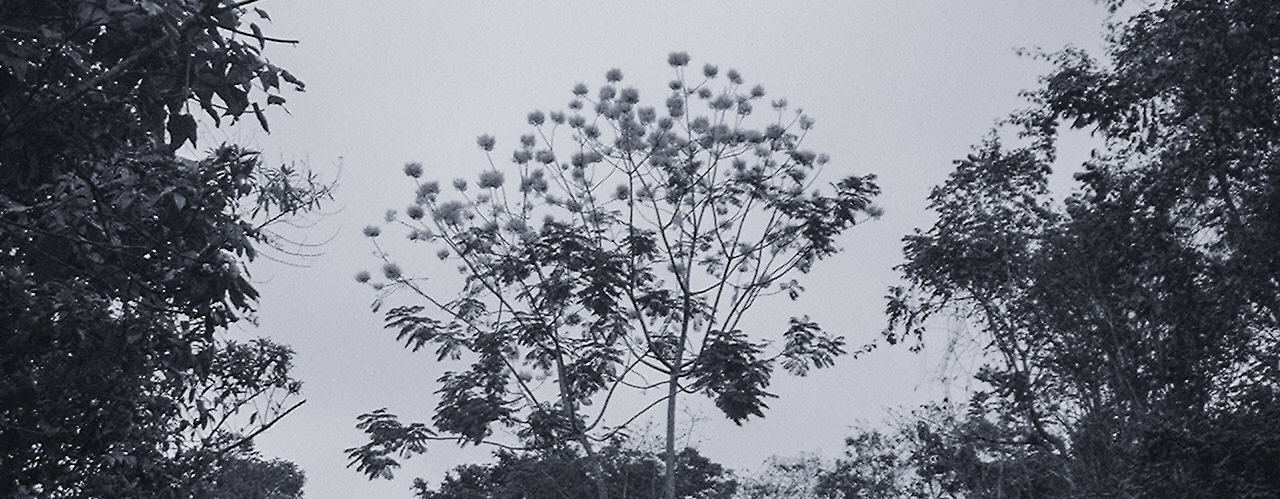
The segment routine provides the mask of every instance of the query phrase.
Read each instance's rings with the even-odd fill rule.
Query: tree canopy
[[[522,499],[586,498],[596,496],[590,477],[593,464],[580,452],[569,448],[561,447],[529,452],[497,451],[497,463],[485,465],[462,465],[450,472],[438,489],[432,489],[422,480],[415,480],[417,495],[422,499],[465,499],[469,498]],[[664,485],[662,456],[629,447],[624,442],[612,442],[598,450],[610,497],[633,497],[654,498],[662,496]],[[694,448],[684,448],[677,456],[677,496],[713,499],[731,499],[737,489],[737,482],[730,471],[700,455]]]
[[[1280,328],[1280,166],[1275,155],[1280,142],[1280,5],[1267,1],[1161,1],[1114,24],[1103,62],[1075,48],[1042,56],[1056,66],[1028,96],[1033,106],[1007,121],[1025,145],[1010,147],[996,134],[976,149],[928,199],[939,221],[906,238],[904,274],[910,284],[891,293],[889,339],[922,335],[930,314],[957,313],[980,326],[990,361],[977,375],[989,388],[973,398],[969,415],[985,423],[995,444],[980,454],[1026,472],[981,485],[993,495],[1163,497],[1268,497],[1280,491],[1274,471],[1280,419],[1277,332]],[[1088,130],[1104,144],[1075,176],[1076,190],[1056,199],[1048,188],[1058,130],[1063,126]]]
[[[252,115],[266,128],[265,107],[283,103],[281,83],[302,89],[302,81],[263,58],[261,50],[269,40],[258,25],[268,14],[246,2],[215,0],[134,1],[96,0],[5,0],[0,7],[0,153],[0,380],[0,495],[11,497],[186,497],[205,489],[220,463],[245,453],[240,447],[287,412],[285,400],[298,393],[300,383],[288,376],[293,351],[263,339],[235,340],[224,335],[228,325],[251,314],[257,296],[243,263],[255,257],[255,245],[277,243],[269,224],[310,211],[328,195],[328,188],[293,167],[264,168],[256,153],[232,145],[214,148],[201,160],[176,155],[182,144],[198,144],[192,107],[204,110],[214,122]]]

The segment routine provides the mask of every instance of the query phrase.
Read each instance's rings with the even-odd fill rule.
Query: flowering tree
[[[433,428],[420,424],[405,426],[383,410],[361,416],[359,426],[372,437],[368,444],[348,450],[353,464],[371,476],[388,476],[400,457],[424,451],[427,439],[456,439],[463,443],[486,443],[494,425],[515,428],[526,446],[543,447],[575,442],[593,460],[595,443],[616,434],[647,410],[666,404],[666,469],[674,469],[675,420],[679,394],[703,392],[736,424],[764,412],[774,363],[799,376],[845,352],[843,338],[828,335],[806,317],[795,319],[771,341],[753,341],[742,324],[747,311],[760,298],[784,292],[794,300],[802,289],[793,277],[838,251],[836,235],[878,212],[869,202],[879,192],[871,176],[844,178],[822,190],[815,177],[829,158],[800,147],[814,120],[800,112],[788,113],[786,100],[772,101],[773,117],[759,130],[748,125],[766,90],[745,84],[740,73],[707,64],[696,78],[688,78],[689,55],[675,52],[667,59],[675,73],[662,109],[643,105],[637,89],[622,85],[622,71],[613,68],[595,94],[584,84],[575,85],[568,112],[529,112],[532,133],[522,136],[506,167],[497,166],[494,137],[482,134],[476,142],[489,158],[490,169],[480,174],[472,192],[466,179],[455,179],[447,196],[438,182],[421,180],[423,166],[409,162],[403,171],[418,182],[417,197],[397,221],[414,241],[433,246],[440,259],[456,263],[465,280],[458,295],[446,297],[405,273],[379,245],[386,281],[370,282],[384,296],[399,290],[417,294],[426,304],[391,308],[386,322],[411,349],[434,347],[438,359],[470,360],[468,369],[443,375]],[[605,419],[618,388],[665,392],[637,414]],[[673,497],[674,475],[666,474],[666,496]],[[376,239],[382,229],[370,225],[365,234]],[[367,271],[356,278],[370,283]]]

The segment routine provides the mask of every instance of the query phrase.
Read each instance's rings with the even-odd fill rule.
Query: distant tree
[[[437,491],[421,480],[415,480],[416,495],[422,499],[457,499],[478,498],[501,499],[541,499],[588,498],[598,496],[590,476],[592,465],[583,454],[570,447],[563,446],[531,452],[498,451],[496,463],[485,465],[474,464],[459,466],[449,473]],[[610,497],[623,498],[656,498],[663,494],[664,478],[662,456],[628,448],[624,444],[612,443],[598,449]],[[730,471],[700,455],[695,449],[685,448],[677,455],[677,497],[693,497],[709,499],[731,499],[738,487]]]
[[[906,496],[903,458],[898,455],[893,436],[874,430],[865,430],[846,438],[844,456],[836,460],[833,468],[818,475],[814,491],[815,497],[848,499],[902,497]]]
[[[232,454],[288,411],[284,401],[298,392],[299,383],[288,375],[292,351],[264,340],[234,342],[222,335],[231,323],[250,314],[257,295],[242,266],[255,255],[254,245],[280,242],[268,225],[306,212],[327,196],[328,189],[290,167],[265,168],[255,153],[232,146],[217,147],[200,161],[174,154],[184,144],[196,145],[196,123],[189,108],[201,108],[216,122],[253,114],[265,129],[264,106],[283,103],[281,81],[301,89],[302,82],[262,58],[259,50],[270,40],[251,19],[268,16],[248,3],[217,0],[0,0],[0,179],[0,497],[187,497],[203,485],[219,456]]]
[[[843,178],[823,188],[816,177],[829,158],[800,147],[814,120],[776,99],[770,107],[777,116],[761,129],[748,126],[765,89],[745,84],[739,72],[705,64],[697,78],[685,78],[689,55],[675,52],[668,59],[676,74],[662,110],[642,105],[638,89],[621,85],[622,71],[613,68],[593,97],[585,83],[575,86],[569,112],[529,112],[533,133],[522,136],[507,168],[494,163],[495,138],[483,134],[477,143],[489,156],[491,169],[480,174],[473,192],[467,179],[455,179],[452,196],[442,193],[440,182],[418,180],[417,198],[396,221],[407,230],[410,240],[435,246],[440,259],[455,262],[466,283],[455,297],[410,275],[382,248],[384,281],[370,282],[386,296],[399,290],[414,293],[427,304],[391,308],[386,322],[411,349],[434,348],[438,360],[471,360],[468,369],[443,375],[433,425],[400,426],[388,413],[366,414],[359,425],[371,435],[369,444],[348,450],[354,466],[373,477],[397,465],[391,453],[407,456],[424,450],[424,440],[453,438],[463,443],[484,443],[496,426],[514,428],[531,448],[572,440],[593,460],[597,443],[621,431],[640,414],[604,419],[617,389],[662,391],[646,409],[666,404],[666,469],[676,466],[675,428],[679,394],[703,392],[735,423],[763,414],[774,364],[798,375],[829,365],[844,351],[844,338],[829,336],[807,317],[793,317],[785,330],[755,341],[742,321],[756,300],[782,292],[795,299],[803,289],[793,277],[838,251],[836,237],[855,223],[879,213],[869,202],[878,191],[871,176]],[[409,163],[404,172],[417,180],[424,173],[421,164]],[[675,473],[667,473],[665,497],[675,494]],[[372,225],[364,230],[376,242],[382,228]],[[593,473],[603,497],[602,469]],[[556,133],[567,126],[567,140]]]
[[[1061,467],[1061,458],[1038,447],[1008,445],[1008,431],[978,414],[947,405],[929,404],[892,420],[885,428],[875,429],[858,427],[845,441],[845,450],[842,456],[830,461],[813,456],[794,458],[771,457],[762,473],[743,479],[744,499],[814,498],[819,499],[890,498],[1050,497],[1069,486],[1057,472]]]
[[[1029,96],[1034,106],[1011,119],[1029,145],[1008,148],[995,136],[976,149],[929,198],[940,219],[929,229],[907,237],[904,273],[911,286],[892,293],[890,339],[922,334],[928,316],[947,310],[978,323],[989,342],[990,363],[977,374],[991,388],[975,396],[972,411],[992,429],[984,457],[1035,475],[1021,482],[1052,485],[1003,496],[1270,497],[1280,494],[1274,463],[1280,462],[1280,355],[1276,340],[1280,325],[1280,166],[1275,153],[1280,145],[1280,5],[1273,1],[1161,1],[1117,24],[1109,39],[1111,61],[1103,65],[1075,48],[1045,56],[1057,66]],[[1076,176],[1077,189],[1058,205],[1047,188],[1057,131],[1062,124],[1090,129],[1106,143]]]
[[[762,470],[742,478],[739,496],[745,499],[809,499],[819,497],[816,489],[820,478],[829,471],[829,464],[816,455],[805,455],[796,457],[774,456],[766,460]]]
[[[212,486],[208,493],[209,499],[302,499],[305,475],[296,465],[290,462],[276,459],[264,460],[254,454],[234,456],[218,466],[212,478]]]

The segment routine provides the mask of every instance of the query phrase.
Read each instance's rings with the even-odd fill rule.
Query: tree
[[[447,475],[439,490],[433,490],[423,481],[415,480],[418,498],[427,499],[504,498],[540,499],[565,498],[587,498],[597,495],[589,477],[592,466],[582,453],[566,446],[530,452],[500,451],[496,453],[497,463],[486,465],[465,465],[457,467]],[[664,485],[661,456],[628,447],[618,441],[598,449],[605,472],[610,497],[660,497]],[[701,456],[694,448],[684,448],[677,456],[678,475],[677,492],[679,497],[697,497],[711,499],[730,499],[738,488],[731,472]]]
[[[930,314],[951,310],[975,321],[989,340],[991,362],[977,374],[991,389],[975,395],[972,409],[992,427],[1001,453],[1039,455],[1033,478],[1063,496],[1104,495],[1125,497],[1214,496],[1263,497],[1280,493],[1273,471],[1280,409],[1277,397],[1278,274],[1280,178],[1274,153],[1279,142],[1280,80],[1275,79],[1280,51],[1280,6],[1271,1],[1161,1],[1115,25],[1110,38],[1110,63],[1102,64],[1074,48],[1045,56],[1057,66],[1029,96],[1034,106],[1010,119],[1030,145],[1008,149],[995,136],[975,150],[929,198],[939,222],[906,238],[907,262],[901,267],[911,287],[892,292],[890,340],[921,334]],[[1060,125],[1089,129],[1106,143],[1076,176],[1077,188],[1060,206],[1046,187]]]
[[[212,481],[214,485],[208,496],[214,499],[301,499],[305,476],[293,463],[277,459],[264,460],[255,455],[250,454],[243,456],[236,456],[221,466]]]
[[[903,497],[907,495],[902,483],[903,466],[897,453],[890,436],[874,430],[860,432],[845,439],[846,449],[843,458],[836,460],[834,468],[819,475],[818,482],[814,488],[815,497],[841,498],[845,499],[868,498]]]
[[[987,419],[984,413],[943,404],[928,404],[900,417],[896,417],[881,429],[855,427],[852,435],[846,438],[844,455],[830,461],[814,456],[791,458],[771,457],[762,472],[743,481],[744,498],[755,499],[811,498],[828,499],[876,498],[1051,497],[1070,486],[1057,472],[1062,466],[1061,459],[1041,447],[1008,445],[1011,431]]]
[[[328,195],[328,188],[291,167],[265,168],[255,153],[232,146],[217,147],[199,161],[174,154],[184,144],[196,145],[196,122],[189,109],[194,103],[216,121],[253,114],[265,129],[264,106],[283,103],[280,81],[303,87],[294,76],[264,60],[259,51],[270,40],[250,18],[268,16],[249,2],[193,0],[119,2],[112,0],[0,1],[0,180],[0,407],[0,494],[9,497],[184,497],[202,486],[223,456],[230,455],[295,407],[283,405],[301,386],[288,375],[292,351],[264,340],[237,342],[222,335],[228,325],[251,314],[256,294],[242,266],[255,256],[254,245],[279,243],[269,224],[310,211]]]
[[[435,245],[440,259],[456,263],[465,283],[454,299],[410,276],[381,248],[385,281],[371,282],[381,293],[378,304],[396,290],[413,293],[426,304],[394,307],[386,313],[387,323],[410,348],[434,347],[438,360],[472,360],[467,370],[443,375],[433,427],[391,425],[385,413],[365,414],[360,425],[372,437],[369,444],[348,450],[354,466],[374,477],[397,465],[390,453],[421,453],[424,440],[449,439],[478,444],[488,440],[495,426],[515,428],[530,448],[573,441],[593,460],[596,443],[622,431],[641,414],[605,419],[617,389],[660,389],[664,394],[643,410],[666,404],[666,469],[674,469],[676,412],[680,394],[703,392],[735,423],[763,414],[775,362],[798,376],[828,365],[844,351],[844,338],[829,335],[807,317],[793,317],[774,342],[754,340],[744,319],[756,300],[782,292],[795,299],[803,289],[793,277],[838,251],[837,236],[857,222],[879,213],[869,202],[878,191],[871,176],[849,176],[821,189],[816,177],[829,158],[800,147],[814,120],[801,113],[789,114],[784,98],[771,103],[777,118],[759,130],[749,126],[755,107],[766,94],[762,86],[747,87],[738,71],[726,70],[722,85],[716,65],[704,65],[700,78],[686,78],[689,55],[673,52],[668,61],[676,73],[662,111],[642,104],[638,89],[622,86],[622,71],[613,68],[593,98],[586,84],[575,85],[568,112],[529,112],[533,133],[523,136],[510,158],[513,166],[500,169],[494,161],[495,138],[483,134],[476,142],[488,155],[491,169],[480,174],[473,195],[466,179],[453,180],[454,196],[442,194],[439,181],[418,181],[417,198],[397,220],[414,242]],[[424,167],[410,162],[404,173],[417,180]],[[674,498],[676,477],[667,473],[665,495]],[[370,225],[364,232],[376,242],[382,228]],[[603,497],[602,468],[592,473]],[[557,142],[557,132],[566,126],[572,137]],[[704,105],[707,115],[694,115]]]
[[[765,461],[763,470],[750,476],[744,477],[741,489],[741,496],[746,499],[806,499],[820,496],[815,491],[818,481],[827,471],[826,464],[822,458],[810,454],[797,457],[784,457],[772,456]]]

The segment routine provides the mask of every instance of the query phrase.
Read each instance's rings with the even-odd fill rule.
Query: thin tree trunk
[[[666,472],[664,488],[664,499],[676,499],[676,465],[675,432],[677,405],[677,396],[679,392],[679,382],[684,351],[684,344],[688,333],[682,332],[679,341],[675,346],[675,352],[669,375],[666,423],[665,454],[665,460]],[[689,301],[686,294],[685,305],[685,316],[683,330],[688,331],[688,317]]]
[[[591,465],[592,471],[590,475],[597,489],[597,499],[608,499],[608,493],[604,476],[604,471],[599,455],[595,451],[588,436],[578,423],[576,404],[566,378],[566,369],[562,358],[558,355],[556,359],[556,364],[560,398],[564,413],[586,455]],[[560,349],[557,343],[557,353]]]
[[[678,348],[675,361],[668,382],[667,418],[666,425],[665,452],[665,463],[666,471],[664,489],[664,498],[669,499],[676,499],[676,464],[675,441],[675,423],[676,419],[679,367],[682,355],[682,348]]]
[[[681,332],[678,340],[674,346],[675,352],[671,363],[668,384],[667,417],[666,425],[665,460],[666,469],[664,499],[676,499],[676,471],[675,432],[677,401],[685,347],[692,324],[692,296],[690,286],[691,270],[693,266],[692,255],[686,263],[683,276],[680,285],[683,296],[682,303]],[[697,239],[696,228],[692,238]]]

